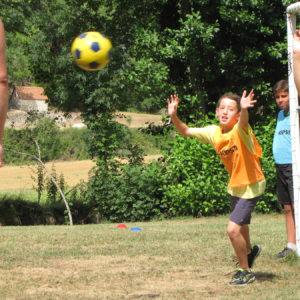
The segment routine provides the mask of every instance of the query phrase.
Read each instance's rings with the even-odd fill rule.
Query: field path
[[[35,176],[33,170],[36,166],[5,166],[0,169],[0,191],[27,189],[32,189],[33,183],[31,176]],[[88,177],[88,173],[95,164],[90,160],[83,160],[79,161],[60,161],[47,163],[46,165],[51,171],[53,164],[55,169],[58,176],[63,173],[66,184],[72,186],[78,183],[82,180],[87,181]]]
[[[34,183],[32,178],[32,176],[36,178],[36,176],[32,170],[37,166],[5,166],[0,169],[0,191],[4,192],[11,191],[32,189]],[[82,160],[78,161],[60,161],[50,162],[45,165],[51,170],[53,165],[56,171],[57,177],[62,173],[64,176],[65,181],[68,186],[73,186],[79,183],[83,180],[87,182],[89,172],[93,166],[95,166],[94,162],[90,160]],[[145,162],[153,159],[157,159],[160,155],[154,155],[145,157]]]

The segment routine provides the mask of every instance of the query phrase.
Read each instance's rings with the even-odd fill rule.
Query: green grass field
[[[116,224],[83,225],[75,226],[1,227],[0,262],[0,299],[176,299],[299,299],[300,291],[300,261],[295,255],[283,260],[275,260],[271,258],[285,246],[285,234],[284,215],[273,215],[253,215],[251,228],[252,242],[261,244],[263,250],[254,267],[257,279],[254,283],[244,287],[232,287],[228,284],[236,268],[230,243],[226,234],[227,216],[202,218],[198,219],[189,218],[143,223],[126,223],[127,229],[116,228]],[[141,227],[141,232],[130,232],[131,227]]]

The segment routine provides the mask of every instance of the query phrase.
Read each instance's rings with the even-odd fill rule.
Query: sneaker
[[[248,265],[250,269],[252,268],[256,259],[260,254],[261,250],[261,246],[257,245],[254,245],[251,250],[251,251],[248,255]]]
[[[233,277],[229,285],[238,286],[243,286],[248,284],[249,283],[253,282],[255,280],[255,276],[253,272],[250,270],[251,271],[244,270],[240,268],[237,272]]]
[[[289,248],[285,247],[281,252],[274,256],[274,258],[282,258],[286,257],[286,256],[294,251],[295,250],[293,250]]]

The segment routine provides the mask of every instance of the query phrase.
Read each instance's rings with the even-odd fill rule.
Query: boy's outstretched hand
[[[242,110],[247,109],[253,107],[254,107],[254,104],[258,101],[252,98],[254,98],[254,94],[253,90],[251,90],[247,97],[247,92],[248,91],[244,90],[240,101],[240,105]]]
[[[169,100],[169,98],[167,99],[168,105],[168,113],[170,117],[175,116],[177,114],[177,110],[179,103],[179,99],[177,95],[172,95],[171,95]]]

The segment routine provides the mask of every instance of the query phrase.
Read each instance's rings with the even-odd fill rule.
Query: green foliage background
[[[89,159],[87,138],[88,139],[89,132],[85,128],[79,129],[70,128],[66,129],[59,129],[54,120],[51,120],[46,118],[42,118],[37,121],[34,127],[28,127],[21,129],[7,128],[4,132],[2,145],[6,149],[3,154],[3,164],[10,164],[19,165],[37,163],[34,159],[29,156],[17,154],[14,151],[26,154],[31,154],[38,156],[37,148],[33,140],[34,138],[36,140],[39,146],[41,154],[41,159],[45,162],[58,159],[65,160],[75,159],[76,160]]]
[[[3,0],[0,4],[0,10],[7,34],[7,52],[9,77],[12,84],[29,83],[43,86],[52,106],[65,111],[79,109],[88,130],[88,154],[97,164],[95,175],[89,183],[89,191],[85,199],[101,212],[103,218],[114,220],[150,219],[154,216],[205,215],[228,212],[229,207],[225,199],[227,176],[211,149],[194,141],[180,137],[172,138],[161,162],[147,167],[141,161],[141,151],[130,138],[125,141],[123,128],[113,120],[113,113],[118,110],[137,110],[153,112],[166,106],[166,97],[171,93],[177,93],[181,100],[179,114],[183,121],[195,127],[216,121],[213,116],[217,99],[225,92],[234,92],[241,94],[244,89],[254,89],[259,102],[250,113],[251,124],[264,150],[262,165],[267,178],[267,190],[257,209],[263,213],[278,209],[276,203],[274,165],[271,151],[272,133],[275,126],[276,110],[271,88],[275,82],[287,76],[286,21],[286,6],[296,1],[278,0],[215,0],[143,0],[139,1],[123,0],[92,0],[86,1],[64,0],[47,0],[13,1]],[[70,53],[72,40],[81,33],[89,30],[100,31],[111,39],[113,46],[112,61],[103,69],[98,72],[87,72],[80,69],[73,62]],[[125,167],[116,159],[124,157],[124,152],[133,163]],[[49,153],[54,150],[44,141]],[[157,174],[154,180],[150,180],[149,174]]]

